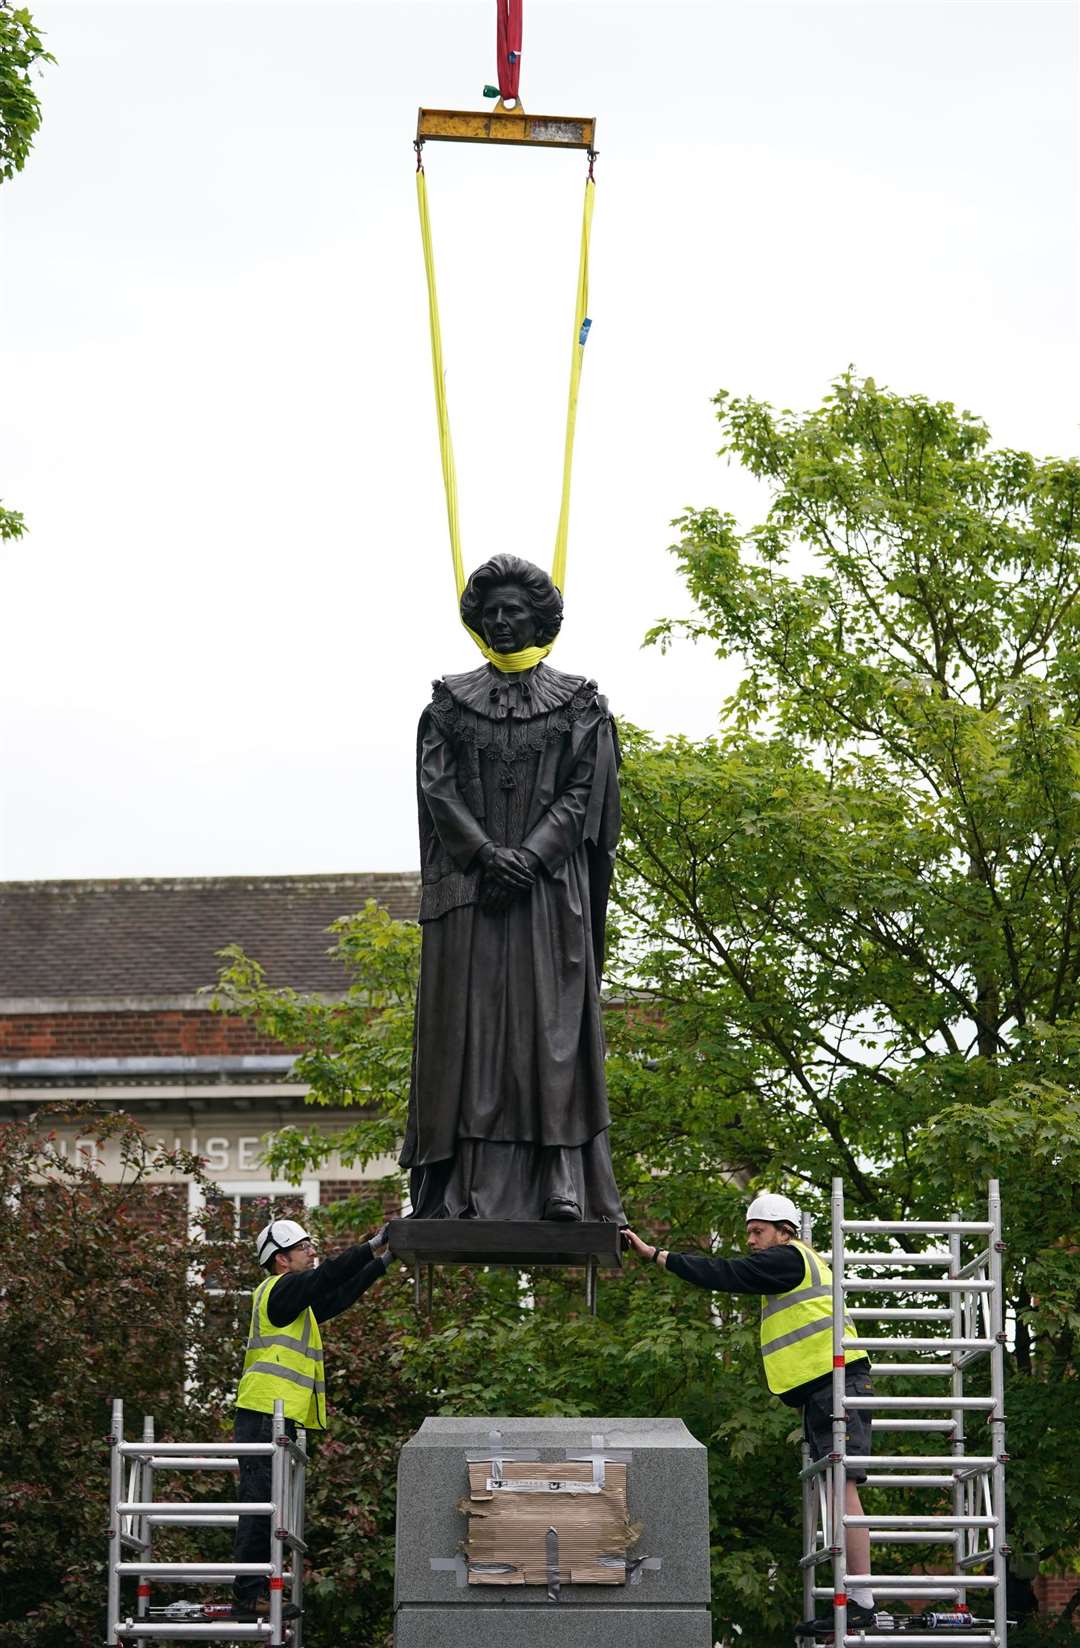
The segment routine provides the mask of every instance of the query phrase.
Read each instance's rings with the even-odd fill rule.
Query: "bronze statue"
[[[595,683],[541,664],[512,674],[490,665],[439,680],[418,727],[417,773],[422,879],[422,948],[408,1125],[400,1163],[410,1169],[412,1211],[416,1217],[625,1221],[611,1167],[600,998],[607,900],[619,827],[618,746],[614,722]],[[546,573],[514,555],[496,555],[473,573],[461,597],[461,618],[500,656],[551,642],[562,624],[562,597]]]

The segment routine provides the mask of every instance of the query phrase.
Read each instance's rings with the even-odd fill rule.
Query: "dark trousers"
[[[271,1516],[242,1516],[238,1518],[234,1547],[233,1560],[238,1563],[269,1562]],[[270,1455],[248,1456],[240,1455],[238,1501],[270,1501],[272,1460]],[[272,1414],[237,1408],[232,1439],[237,1443],[268,1442],[272,1440]],[[270,1595],[267,1578],[242,1574],[234,1580],[233,1589],[236,1600],[247,1603]],[[288,1437],[295,1439],[297,1427],[293,1420],[286,1418],[285,1427]]]

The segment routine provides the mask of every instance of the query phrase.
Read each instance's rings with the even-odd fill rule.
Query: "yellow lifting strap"
[[[425,174],[421,166],[416,173],[417,193],[427,286],[433,373],[442,469],[456,591],[459,602],[466,583],[461,544],[456,475],[447,402],[440,325]],[[551,575],[556,587],[563,593],[565,583],[573,450],[581,369],[587,330],[588,260],[595,187],[591,177],[586,181],[579,261],[560,508]],[[547,655],[553,643],[506,654],[495,653],[475,631],[465,626],[486,659],[502,672],[515,673],[530,669]]]

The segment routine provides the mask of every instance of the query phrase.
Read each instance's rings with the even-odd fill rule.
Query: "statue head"
[[[499,653],[511,653],[530,646],[545,646],[555,639],[561,627],[563,611],[562,597],[549,575],[531,562],[510,554],[500,554],[491,558],[472,573],[461,596],[460,611],[462,621],[482,637],[492,650]]]

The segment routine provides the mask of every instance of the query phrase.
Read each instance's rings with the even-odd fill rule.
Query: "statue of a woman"
[[[489,665],[438,681],[419,725],[417,767],[422,883],[422,953],[408,1126],[401,1162],[410,1169],[413,1216],[624,1221],[611,1166],[599,985],[604,951],[606,905],[619,826],[618,749],[614,723],[595,683],[541,664],[510,674]],[[461,617],[496,653],[507,654],[553,641],[562,621],[562,597],[546,573],[514,555],[496,555],[473,573],[461,597]]]

